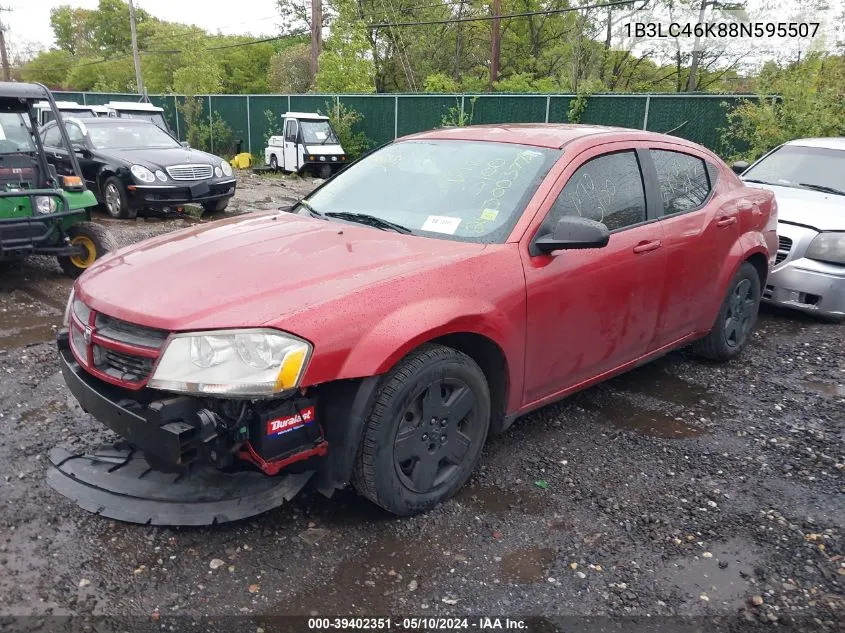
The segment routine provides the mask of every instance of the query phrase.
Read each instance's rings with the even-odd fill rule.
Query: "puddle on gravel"
[[[542,581],[547,575],[549,569],[555,558],[555,552],[549,548],[536,547],[514,551],[502,556],[501,571],[503,580],[517,584],[524,584]]]
[[[455,498],[459,502],[467,504],[479,511],[497,515],[502,515],[514,511],[524,514],[538,515],[543,513],[546,508],[543,499],[526,490],[518,493],[495,486],[467,486],[460,490]]]
[[[50,306],[45,305],[18,291],[0,296],[0,349],[11,349],[37,343],[46,342],[52,340],[55,334],[54,326],[60,325],[62,315],[60,311]]]
[[[668,439],[675,439],[695,437],[705,434],[706,430],[688,424],[671,416],[658,411],[642,409],[636,406],[625,398],[609,394],[602,394],[601,401],[591,400],[583,403],[584,408],[589,411],[597,413],[602,417],[615,426],[634,431],[647,436]]]
[[[805,390],[824,396],[839,397],[845,397],[845,384],[828,383],[817,381],[804,381],[802,384]]]
[[[621,375],[608,381],[607,386],[627,392],[639,393],[688,408],[694,408],[703,409],[710,413],[715,413],[722,401],[721,397],[702,386],[683,379],[670,373],[659,360]]]

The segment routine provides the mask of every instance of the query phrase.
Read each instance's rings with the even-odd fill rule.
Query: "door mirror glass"
[[[181,141],[180,144],[182,147],[186,148],[190,148],[190,146],[189,142],[185,141]]]
[[[90,156],[90,152],[84,145],[75,143],[73,145],[73,151],[79,156],[86,157]]]
[[[741,174],[749,168],[750,164],[746,161],[735,161],[731,166],[732,170],[737,174]]]
[[[557,250],[582,249],[600,248],[606,246],[609,240],[609,232],[607,226],[594,220],[575,216],[563,216],[558,221],[551,232],[539,237],[534,243],[537,251],[544,253],[550,253]]]

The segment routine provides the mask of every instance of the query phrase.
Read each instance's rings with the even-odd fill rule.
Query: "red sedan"
[[[502,431],[521,415],[692,342],[705,358],[724,361],[738,355],[748,342],[777,243],[775,203],[771,192],[747,187],[715,154],[696,144],[670,136],[618,128],[530,124],[441,129],[401,139],[357,161],[286,212],[257,213],[183,230],[123,249],[97,262],[76,283],[59,340],[65,380],[84,408],[130,442],[134,456],[158,471],[213,468],[227,476],[309,479],[326,492],[350,483],[364,496],[395,514],[422,512],[454,494],[473,472],[488,434]],[[126,491],[116,498],[97,497],[101,509],[114,501],[110,516],[125,518]],[[55,486],[87,507],[96,504],[66,482]],[[152,509],[146,522],[179,522]],[[225,511],[215,521],[250,514]],[[76,471],[73,486],[85,478]]]

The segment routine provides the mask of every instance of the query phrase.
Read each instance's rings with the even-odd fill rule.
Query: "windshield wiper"
[[[773,183],[766,181],[755,179],[746,178],[742,180],[745,182],[750,182],[754,183],[771,185],[775,185],[777,183]]]
[[[414,232],[409,228],[372,215],[360,213],[346,212],[327,212],[322,215],[328,217],[355,222],[384,230],[391,230],[405,234],[411,234]]]
[[[324,218],[327,215],[315,210],[305,199],[301,199],[292,208],[292,210],[298,207],[302,207],[306,209],[312,217]]]
[[[823,185],[814,184],[810,183],[799,183],[800,186],[817,191],[829,193],[837,195],[845,195],[845,191],[840,190],[835,188]]]

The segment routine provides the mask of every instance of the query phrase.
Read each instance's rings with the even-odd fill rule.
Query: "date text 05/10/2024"
[[[308,630],[317,632],[322,631],[349,630],[370,631],[389,630],[424,631],[504,630],[527,630],[527,625],[524,620],[499,617],[417,617],[395,618],[369,618],[365,617],[345,618],[322,618],[316,617],[308,619]]]

